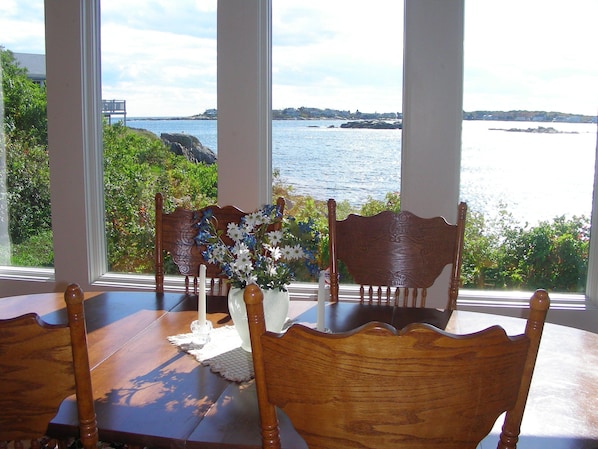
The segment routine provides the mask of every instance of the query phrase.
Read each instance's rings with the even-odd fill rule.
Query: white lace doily
[[[192,333],[169,336],[168,340],[182,350],[192,355],[200,362],[204,365],[209,366],[212,371],[218,373],[229,380],[237,382],[243,382],[251,380],[254,376],[254,373],[251,354],[241,348],[241,340],[234,326],[225,326],[212,329],[210,336],[210,341],[204,345],[199,345],[194,342]]]

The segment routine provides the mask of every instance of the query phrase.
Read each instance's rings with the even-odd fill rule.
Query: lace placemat
[[[251,354],[241,348],[241,340],[234,326],[223,326],[212,330],[210,336],[210,341],[204,345],[199,345],[194,342],[192,333],[169,336],[168,340],[182,350],[192,355],[200,362],[204,365],[209,366],[212,371],[218,373],[227,379],[236,382],[245,382],[250,380],[254,377],[254,373]]]

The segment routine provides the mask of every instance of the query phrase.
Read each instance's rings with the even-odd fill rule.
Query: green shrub
[[[175,207],[198,208],[217,202],[217,165],[195,164],[170,152],[157,136],[147,131],[130,129],[120,124],[110,126],[105,123],[103,128],[106,225],[109,270],[113,271],[143,273],[153,273],[154,222],[154,196],[156,192],[163,192],[166,211]],[[462,270],[463,286],[472,288],[519,289],[545,288],[556,291],[582,292],[585,285],[589,247],[589,219],[585,217],[558,217],[531,227],[517,224],[505,205],[501,205],[498,216],[490,219],[475,211],[468,212]],[[11,243],[11,264],[21,266],[53,266],[51,226],[50,191],[45,89],[28,80],[25,70],[17,66],[11,52],[0,49],[3,91],[9,220],[9,231]],[[274,171],[273,197],[284,196],[287,202],[287,211],[301,221],[311,219],[321,238],[317,244],[322,266],[328,266],[328,240],[327,203],[308,196],[297,195],[280,180],[279,173]],[[337,218],[342,219],[351,213],[373,215],[383,210],[399,211],[401,198],[398,193],[388,193],[383,201],[370,198],[360,209],[352,208],[346,200],[337,203]]]
[[[7,135],[6,143],[7,189],[7,194],[9,213],[9,234],[13,244],[19,244],[39,233],[51,230],[51,215],[49,169],[49,160],[46,147],[35,143],[30,138],[16,139]]]
[[[107,241],[108,245],[108,263],[110,271],[125,272],[154,272],[153,252],[154,242],[154,201],[155,193],[160,192],[165,196],[165,210],[171,210],[178,206],[189,208],[199,208],[216,202],[217,182],[216,165],[195,164],[180,156],[173,155],[158,137],[149,133],[130,129],[120,124],[111,126],[104,125],[104,169]]]
[[[51,230],[40,231],[37,235],[32,236],[18,245],[13,245],[11,260],[11,264],[15,266],[34,267],[53,267],[54,263],[53,250],[52,234]]]

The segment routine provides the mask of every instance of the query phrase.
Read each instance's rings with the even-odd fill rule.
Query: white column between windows
[[[219,0],[218,5],[217,63],[218,123],[218,202],[222,205],[233,204],[245,210],[252,210],[270,201],[272,186],[271,139],[271,0]]]
[[[461,132],[462,125],[464,1],[405,0],[404,29],[403,125],[402,136],[401,183],[401,208],[423,217],[443,216],[452,223],[456,221],[460,184]],[[428,298],[438,300],[426,304],[430,307],[445,307],[448,293],[449,266],[444,271],[429,291]]]
[[[441,215],[452,221],[456,220],[457,204],[459,199],[463,84],[464,1],[405,0],[404,31],[403,127],[402,136],[401,185],[401,207],[423,217]]]

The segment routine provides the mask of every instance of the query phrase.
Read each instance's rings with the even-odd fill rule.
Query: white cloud
[[[394,0],[374,0],[367,3],[352,1],[303,1],[299,3],[287,0],[273,2],[273,108],[305,106],[348,110],[377,111],[396,111],[401,109],[402,49],[402,2]]]
[[[595,49],[595,28],[598,15],[598,3],[594,0],[574,0],[564,3],[559,0],[504,0],[500,2],[472,1],[466,3],[464,102],[464,110],[487,109],[513,109],[546,110],[595,115],[598,111],[598,60]]]
[[[505,0],[493,2],[474,0],[466,2],[464,109],[536,109],[588,114],[596,114],[598,106],[598,61],[596,56],[594,31],[598,8],[597,0]],[[273,0],[273,108],[306,106],[352,110],[387,112],[401,109],[403,5],[399,0],[372,0],[368,2],[345,0]],[[216,0],[126,0],[102,0],[102,57],[104,98],[126,99],[130,115],[192,115],[216,106]],[[0,4],[0,45],[17,52],[43,52],[43,0],[3,0]]]
[[[184,116],[196,114],[216,106],[216,1],[186,1],[177,3],[180,8],[173,8],[170,1],[158,1],[149,9],[146,2],[141,0],[122,2],[115,0],[103,0],[102,5],[102,94],[104,98],[127,99],[127,111],[130,116]]]
[[[14,52],[31,53],[43,53],[45,49],[44,22],[44,6],[42,0],[2,0],[0,3],[0,45]]]

